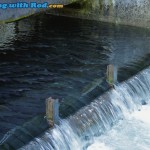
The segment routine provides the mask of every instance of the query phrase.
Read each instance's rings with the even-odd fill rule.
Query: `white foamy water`
[[[110,131],[103,135],[97,138],[95,138],[93,144],[92,144],[86,149],[89,150],[149,150],[150,148],[150,105],[145,105],[147,106],[143,106],[141,110],[135,112],[129,116],[126,117],[125,120],[120,121],[118,125],[114,126]]]

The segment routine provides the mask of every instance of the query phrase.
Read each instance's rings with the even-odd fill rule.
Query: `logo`
[[[34,8],[32,9],[38,8],[36,9],[40,8],[38,9],[42,8],[40,9],[44,8],[59,9],[64,7],[64,5],[62,4],[48,4],[47,2],[41,3],[33,2],[29,3],[23,2],[19,2],[15,3],[0,3],[0,9],[8,9],[12,8],[10,9],[18,8],[22,9],[23,8]]]

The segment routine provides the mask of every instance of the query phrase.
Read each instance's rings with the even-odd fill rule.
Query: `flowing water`
[[[89,150],[125,150],[129,149],[136,150],[149,150],[150,146],[150,105],[146,105],[148,106],[143,106],[140,111],[136,111],[131,115],[126,116],[125,119],[126,120],[121,121],[108,132],[100,137],[94,138],[91,145],[86,149]]]
[[[149,104],[150,96],[150,67],[136,76],[121,84],[114,87],[114,89],[101,96],[94,101],[89,105],[83,108],[74,115],[65,120],[61,120],[60,125],[56,126],[52,130],[48,130],[41,138],[37,138],[26,146],[20,149],[23,150],[28,149],[55,150],[80,150],[84,149],[91,150],[99,149],[118,150],[124,150],[128,149],[137,150],[147,150],[150,146],[150,123],[149,118],[150,108]],[[146,114],[148,116],[142,116]],[[113,124],[115,126],[112,128]]]

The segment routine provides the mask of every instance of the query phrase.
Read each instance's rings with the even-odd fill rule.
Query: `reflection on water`
[[[0,46],[2,50],[3,48],[3,50],[7,47],[7,43],[8,43],[10,47],[11,43],[12,39],[13,40],[16,34],[15,31],[15,24],[13,23],[9,23],[11,24],[1,24],[0,27]]]
[[[107,83],[105,78],[106,74],[106,69],[108,64],[114,64],[121,68],[126,69],[122,76],[123,69],[121,72],[120,80],[125,79],[130,76],[130,67],[127,66],[130,64],[131,68],[138,62],[143,62],[137,65],[144,67],[149,64],[150,64],[149,59],[144,60],[150,52],[149,42],[150,36],[150,32],[144,29],[115,26],[114,25],[66,18],[62,17],[51,17],[47,15],[43,16],[39,16],[14,23],[8,24],[0,28],[0,54],[0,133],[0,137],[10,129],[25,122],[35,116],[41,114],[45,114],[45,99],[50,96],[55,97],[60,99],[60,116],[65,117],[87,104],[96,97],[108,89]],[[133,73],[137,73],[135,69]],[[127,75],[124,74],[128,71]]]

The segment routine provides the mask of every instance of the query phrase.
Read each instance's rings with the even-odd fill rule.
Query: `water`
[[[11,129],[28,121],[38,115],[45,115],[45,99],[50,96],[60,99],[60,116],[63,118],[74,113],[82,107],[88,104],[101,94],[105,92],[108,88],[105,78],[107,64],[113,64],[118,65],[119,69],[118,76],[118,81],[123,81],[136,73],[150,64],[149,56],[150,50],[149,44],[150,34],[149,30],[122,26],[117,26],[110,24],[106,24],[95,22],[64,18],[65,17],[51,17],[48,15],[44,15],[1,26],[0,29],[0,96],[0,138]],[[93,85],[94,81],[102,81],[98,87],[96,84],[96,91],[88,93],[88,85]]]
[[[106,69],[108,64],[113,64],[118,66],[118,80],[123,81],[135,74],[150,64],[150,48],[149,43],[150,37],[150,33],[148,29],[143,29],[124,26],[116,26],[112,24],[98,23],[98,22],[66,18],[64,17],[52,17],[48,15],[33,17],[18,22],[0,26],[0,139],[10,130],[24,124],[26,122],[39,115],[43,118],[45,114],[45,99],[51,96],[60,100],[60,114],[61,118],[65,118],[79,110],[82,107],[91,103],[96,98],[107,90],[109,89],[106,79]],[[43,122],[43,126],[39,128],[34,127],[35,125],[31,123],[30,130],[30,138],[33,138],[47,129],[48,127]],[[117,116],[113,116],[110,120],[109,124],[114,124],[115,121],[118,121]],[[23,144],[27,142],[29,128],[22,128],[23,132],[26,131],[27,136]],[[107,126],[101,126],[101,132],[111,128],[109,125]],[[85,132],[83,126],[84,137],[89,138],[88,131]],[[20,147],[19,143],[13,141],[14,145]],[[107,103],[108,107],[112,107],[112,103]],[[112,117],[112,112],[108,110],[110,114],[108,115]],[[97,103],[93,107],[100,107]],[[72,138],[74,142],[75,133]],[[77,125],[81,126],[82,122]],[[35,121],[36,127],[38,123]],[[31,125],[35,129],[31,129]],[[22,133],[20,138],[23,137]],[[107,120],[103,120],[107,123]],[[93,128],[97,128],[95,125]],[[94,123],[97,122],[93,120]]]
[[[149,150],[150,144],[150,105],[146,105],[148,106],[143,106],[140,111],[137,111],[135,112],[131,115],[126,116],[124,120],[122,121],[121,121],[108,132],[100,137],[96,138],[92,141],[93,143],[86,149],[89,150],[125,150],[129,149],[136,150]]]
[[[65,120],[61,120],[60,125],[55,126],[54,129],[50,129],[39,138],[35,138],[35,140],[19,150],[31,149],[48,150],[62,150],[60,149],[69,150],[74,150],[76,149],[81,150],[85,149],[90,150],[100,149],[113,150],[138,149],[136,150],[148,149],[150,146],[149,138],[150,140],[150,132],[149,121],[149,117],[143,117],[143,114],[147,116],[150,112],[150,107],[149,103],[150,97],[150,67],[136,76],[119,85],[114,87],[116,88],[109,91],[103,95],[94,100],[91,104],[83,108],[74,115]]]

